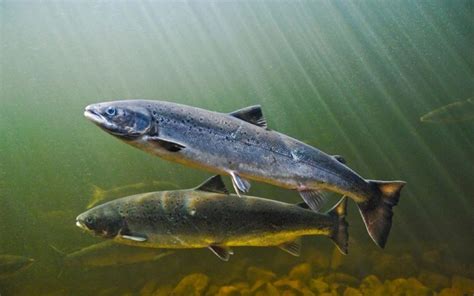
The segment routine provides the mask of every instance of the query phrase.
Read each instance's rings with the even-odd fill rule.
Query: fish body
[[[405,182],[399,181],[386,182],[382,181],[366,180],[344,164],[344,160],[339,156],[332,156],[293,138],[267,128],[266,121],[259,106],[248,107],[228,114],[215,112],[174,103],[161,101],[132,100],[101,103],[87,106],[84,115],[104,130],[131,145],[165,159],[218,174],[231,176],[236,193],[246,192],[251,188],[247,179],[268,183],[287,189],[297,190],[305,201],[312,209],[319,210],[322,198],[321,191],[332,191],[352,198],[358,205],[370,235],[380,247],[385,245],[391,226],[392,207],[398,203],[399,193]]]
[[[34,259],[21,256],[11,255],[3,254],[5,255],[0,255],[0,279],[2,279],[13,276],[25,270],[30,267],[34,263]]]
[[[436,109],[420,117],[420,122],[437,123],[454,123],[458,122],[474,120],[474,98],[469,98],[469,99],[461,101],[454,102]]]
[[[66,266],[97,267],[105,267],[116,266],[139,263],[144,262],[155,261],[173,253],[174,252],[168,251],[166,252],[161,250],[145,248],[137,248],[118,244],[110,240],[106,240],[106,241],[88,246],[79,250],[65,255],[63,261]]]
[[[135,195],[115,200],[96,207],[78,216],[77,221],[78,226],[94,232],[95,234],[112,239],[123,244],[154,248],[210,248],[214,250],[226,250],[231,247],[244,246],[276,246],[285,247],[302,236],[311,235],[322,235],[330,237],[343,253],[347,252],[347,224],[344,219],[345,213],[345,199],[327,214],[320,214],[296,205],[249,196],[239,196],[227,193],[223,190],[214,190],[224,186],[219,176],[210,179],[196,189],[154,192]]]

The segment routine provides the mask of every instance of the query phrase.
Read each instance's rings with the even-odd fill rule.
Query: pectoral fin
[[[240,192],[241,192],[245,193],[249,191],[251,185],[250,184],[248,181],[240,177],[237,172],[231,171],[230,174],[232,179],[232,183],[237,195],[240,196]]]
[[[237,110],[228,114],[230,115],[252,124],[256,125],[263,128],[267,128],[267,123],[263,115],[263,113],[260,105],[254,105],[256,106],[251,106]]]
[[[147,240],[148,239],[144,236],[140,236],[134,235],[136,236],[128,235],[121,235],[121,238],[130,240],[138,242],[143,242]]]
[[[152,141],[154,141],[153,142],[170,152],[177,152],[181,150],[186,147],[184,145],[168,139],[166,139],[162,137],[154,136],[155,137],[150,137],[146,139]]]
[[[217,256],[222,260],[224,261],[228,261],[230,257],[230,255],[232,255],[234,254],[232,250],[228,247],[215,245],[210,245],[208,248]]]
[[[294,256],[300,256],[301,246],[301,239],[299,238],[296,239],[282,244],[278,246],[280,249]]]
[[[319,190],[302,190],[298,192],[308,206],[314,211],[319,212],[320,208],[324,205],[326,198],[323,192]]]

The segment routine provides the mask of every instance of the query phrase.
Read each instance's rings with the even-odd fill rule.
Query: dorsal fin
[[[255,106],[251,106],[240,109],[230,113],[228,114],[230,115],[245,121],[263,128],[267,128],[267,123],[263,115],[263,113],[260,105],[253,105]]]
[[[346,160],[340,155],[333,155],[334,158],[338,161],[343,164],[346,164]]]
[[[229,194],[228,190],[227,189],[220,176],[221,175],[216,175],[211,177],[198,186],[195,190],[205,191],[218,193]]]
[[[310,209],[309,205],[307,203],[303,202],[298,202],[300,203],[296,203],[295,205],[304,209]]]

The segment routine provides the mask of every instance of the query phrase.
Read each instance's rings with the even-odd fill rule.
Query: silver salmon
[[[401,189],[406,183],[402,181],[386,181],[366,180],[346,165],[342,157],[327,154],[302,142],[268,128],[260,106],[252,106],[226,114],[164,101],[129,100],[92,104],[85,108],[85,116],[105,131],[133,146],[168,160],[215,173],[230,176],[236,193],[249,191],[250,185],[247,179],[269,183],[281,187],[298,191],[306,203],[314,210],[318,211],[322,203],[324,191],[336,192],[351,198],[356,202],[370,236],[380,248],[385,246],[392,223],[392,208],[398,203]]]
[[[346,210],[346,197],[342,198],[340,202],[325,214],[315,212],[307,208],[306,204],[296,205],[255,197],[229,194],[220,176],[213,176],[196,188],[187,190],[165,191],[139,194],[114,200],[91,209],[79,215],[76,220],[76,225],[96,235],[129,245],[154,248],[208,248],[221,259],[227,261],[233,252],[230,247],[245,246],[277,246],[295,256],[299,255],[300,249],[299,237],[309,235],[323,235],[331,238],[342,253],[347,254],[348,226],[345,220]]]

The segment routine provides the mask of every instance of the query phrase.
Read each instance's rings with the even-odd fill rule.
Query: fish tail
[[[93,207],[102,200],[104,199],[106,191],[98,186],[93,184],[92,185],[92,196],[89,202],[86,207],[88,209],[92,208]]]
[[[398,204],[401,190],[406,183],[402,181],[386,181],[368,180],[369,184],[376,187],[375,193],[368,201],[362,202],[357,204],[368,232],[373,241],[380,247],[384,249],[391,228],[393,212],[392,208]]]
[[[348,224],[345,219],[346,214],[347,202],[347,198],[344,196],[334,207],[327,212],[327,214],[338,219],[333,230],[330,234],[330,237],[333,241],[341,253],[346,254],[348,253]]]

